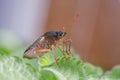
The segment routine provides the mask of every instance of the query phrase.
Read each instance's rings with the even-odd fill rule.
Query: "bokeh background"
[[[10,51],[15,53],[17,51],[21,49],[21,50],[18,55],[22,56],[23,53],[26,48],[36,39],[42,34],[47,31],[52,30],[62,30],[63,25],[65,29],[68,34],[67,37],[71,39],[72,39],[72,46],[77,54],[85,61],[87,61],[99,66],[103,67],[105,69],[110,69],[114,66],[120,64],[120,21],[120,0],[0,0],[0,48],[3,52],[7,52],[7,50],[11,50]],[[71,25],[71,22],[76,14],[78,14],[79,12],[79,17],[77,21],[76,21],[74,25]]]

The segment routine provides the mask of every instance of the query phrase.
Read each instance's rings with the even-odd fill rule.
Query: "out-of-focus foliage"
[[[19,58],[11,57],[4,57],[4,59],[3,57],[1,61],[0,59],[0,80],[38,80],[38,76],[37,72],[35,72],[32,68],[32,67],[25,65],[22,60],[19,60]]]
[[[57,65],[52,57],[52,56],[51,52],[45,54],[39,59],[41,60],[35,59],[30,59],[32,60],[24,59],[22,57],[23,53],[25,49],[26,45],[23,44],[22,40],[19,40],[15,35],[8,33],[10,34],[5,34],[5,33],[1,35],[0,36],[3,36],[0,41],[0,80],[120,80],[120,66],[117,66],[112,69],[112,70],[104,72],[103,71],[100,67],[92,65],[93,64],[87,63],[83,61],[79,58],[77,58],[74,52],[72,52],[74,56],[71,57],[69,56],[68,55],[66,59],[61,55],[61,53],[57,48],[55,51],[57,55],[57,60],[58,64]],[[10,42],[9,40],[10,38]]]

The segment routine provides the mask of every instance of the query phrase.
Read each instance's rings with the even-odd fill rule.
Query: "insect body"
[[[66,48],[66,52],[68,55],[72,55],[70,51],[71,44],[71,40],[69,39],[65,39],[65,37],[67,33],[65,32],[64,32],[57,30],[52,30],[54,31],[49,31],[40,36],[34,43],[25,50],[24,55],[25,58],[31,58],[38,57],[39,58],[42,54],[47,52],[52,51],[54,58],[56,61],[57,64],[57,60],[56,59],[54,50],[56,47],[59,48],[59,49],[64,56],[65,59],[66,57],[64,53],[64,50],[61,50],[59,47],[59,45],[62,45],[64,49],[65,46]],[[75,15],[75,16],[72,22],[71,21],[71,25],[72,27],[74,23],[75,23],[79,16],[79,14]]]
[[[54,31],[49,31],[45,33],[36,40],[32,45],[28,47],[24,53],[24,57],[27,58],[31,58],[38,57],[38,59],[40,55],[44,53],[49,52],[51,49],[54,55],[55,61],[56,59],[54,51],[54,47],[55,48],[61,44],[65,45],[63,44],[70,41],[64,40],[64,36],[65,37],[67,33],[65,32],[60,31],[56,30],[52,30]],[[67,52],[70,52],[68,50],[70,49],[66,49]],[[65,57],[64,51],[63,53],[64,57]]]

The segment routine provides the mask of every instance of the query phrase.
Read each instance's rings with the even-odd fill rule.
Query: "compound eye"
[[[58,31],[57,33],[56,31],[56,35],[59,35]]]
[[[61,32],[56,32],[57,37],[58,36],[62,36],[64,34]]]

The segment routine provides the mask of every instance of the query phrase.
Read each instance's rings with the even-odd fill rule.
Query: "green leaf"
[[[103,74],[103,70],[99,67],[96,67],[89,63],[84,63],[84,66],[83,64],[82,69],[85,75],[87,76],[91,75],[95,75],[99,77],[100,76]]]
[[[10,51],[8,49],[0,47],[0,56],[7,55],[7,57],[10,53]]]
[[[43,68],[42,67],[42,71],[48,71],[54,74],[58,79],[59,80],[75,80],[73,79],[79,80],[79,79],[84,77],[83,74],[83,73],[81,68],[83,64],[83,62],[73,57],[67,57],[66,59],[63,57],[58,59],[58,64],[55,63],[50,66]]]
[[[40,58],[39,63],[39,64],[41,68],[44,67],[49,66],[54,62],[50,54],[51,53],[47,53],[45,54]]]
[[[111,71],[107,71],[103,77],[105,78],[109,78],[111,80],[120,80],[120,66],[115,66]]]
[[[39,79],[44,80],[49,80],[47,79],[52,80],[58,80],[56,76],[51,72],[46,70],[41,70],[40,72],[41,78]]]
[[[38,80],[38,78],[37,73],[34,72],[27,68],[27,66],[23,63],[22,62],[22,61],[17,59],[17,56],[16,58],[12,57],[4,57],[4,59],[3,57],[1,61],[0,59],[0,80]]]

